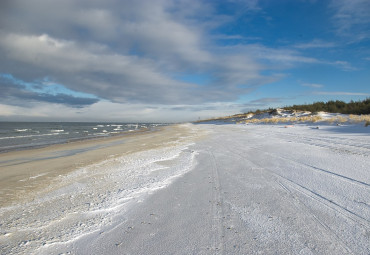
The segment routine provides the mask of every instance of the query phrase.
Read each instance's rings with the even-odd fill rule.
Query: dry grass
[[[365,125],[368,126],[370,125],[370,115],[349,115],[348,117],[342,116],[337,116],[329,118],[326,119],[318,115],[308,115],[310,116],[292,117],[281,117],[257,119],[249,119],[238,122],[241,123],[262,123],[271,124],[284,123],[291,122],[289,123],[308,122],[313,123],[323,121],[323,122],[327,122],[331,124],[337,123],[337,124],[349,122],[350,123],[360,123],[365,122]]]
[[[300,122],[317,122],[322,120],[322,117],[317,115],[312,115],[310,116],[302,116],[297,118],[297,121]]]
[[[315,123],[321,121],[326,121],[332,123],[336,122],[337,123],[342,123],[347,122],[347,118],[340,116],[334,117],[329,119],[325,119],[320,116],[316,115],[309,115],[311,116],[291,117],[283,117],[256,119],[249,119],[242,121],[238,122],[241,123],[262,123],[269,124],[286,123],[290,122],[291,123],[296,123],[301,122],[306,123],[304,122]]]
[[[339,123],[344,123],[348,121],[348,118],[341,116],[337,116],[337,118],[336,122]]]
[[[330,124],[337,123],[344,123],[348,121],[349,119],[345,117],[341,116],[337,116],[324,120],[327,122],[332,123]]]
[[[353,123],[370,122],[370,115],[351,115],[353,114],[349,115],[349,120]]]
[[[267,124],[290,123],[307,123],[326,122],[332,124],[337,123],[335,124],[348,123],[365,123],[365,127],[370,125],[370,115],[354,115],[352,114],[348,116],[344,116],[340,115],[329,118],[324,118],[317,114],[301,116],[281,117],[276,116],[269,118],[261,118],[263,119],[251,118],[251,114],[240,114],[236,115],[225,117],[210,119],[208,120],[230,121],[234,121],[239,124],[247,123],[263,123]],[[240,117],[236,118],[235,116]]]

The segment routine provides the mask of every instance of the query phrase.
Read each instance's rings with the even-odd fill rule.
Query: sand
[[[13,203],[2,207],[0,246],[3,252],[9,254],[25,253],[30,254],[370,254],[370,248],[370,142],[369,129],[358,126],[323,126],[297,125],[286,127],[282,125],[195,125],[188,124],[166,128],[156,133],[130,137],[122,143],[119,137],[111,140],[85,141],[80,144],[53,146],[55,153],[76,148],[84,148],[102,143],[111,145],[103,148],[87,150],[75,155],[49,159],[26,162],[13,167],[23,173],[19,168],[22,164],[47,166],[63,176],[50,177],[38,176],[49,181],[48,186],[20,197],[13,195]],[[32,151],[16,152],[5,155],[9,159],[17,153],[30,158],[39,158],[48,153],[48,148]],[[70,167],[63,171],[65,163]],[[23,201],[17,206],[14,201]]]
[[[43,190],[47,186],[54,185],[55,178],[61,175],[65,175],[79,168],[94,164],[109,158],[125,155],[139,151],[152,149],[177,142],[179,138],[189,136],[189,130],[184,126],[174,126],[166,127],[156,131],[144,131],[131,133],[127,133],[122,136],[107,137],[98,139],[84,140],[63,144],[49,146],[42,148],[4,153],[0,154],[0,206],[3,207],[19,201],[26,201],[32,198],[32,194],[39,194],[35,191]]]

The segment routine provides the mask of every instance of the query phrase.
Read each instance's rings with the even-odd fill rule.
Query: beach
[[[138,132],[122,136],[85,140],[33,149],[0,153],[0,249],[3,254],[370,254],[370,129],[359,125],[266,125],[216,124],[186,124],[167,126],[151,132]]]

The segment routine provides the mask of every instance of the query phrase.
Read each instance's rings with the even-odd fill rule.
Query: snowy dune
[[[358,125],[319,125],[302,124],[286,127],[282,125],[237,125],[187,124],[179,127],[167,127],[155,141],[132,138],[132,142],[139,142],[148,144],[137,151],[107,157],[103,160],[83,166],[60,177],[57,188],[49,187],[41,191],[40,196],[29,201],[23,198],[22,203],[2,206],[0,213],[1,226],[0,245],[2,253],[11,254],[23,253],[32,254],[370,254],[370,128]],[[157,144],[154,148],[149,143]]]

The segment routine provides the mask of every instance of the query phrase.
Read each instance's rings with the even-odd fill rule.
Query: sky
[[[146,0],[1,0],[0,8],[0,121],[99,121],[132,122],[181,122],[229,115],[261,109],[332,100],[355,101],[370,98],[370,0]]]

